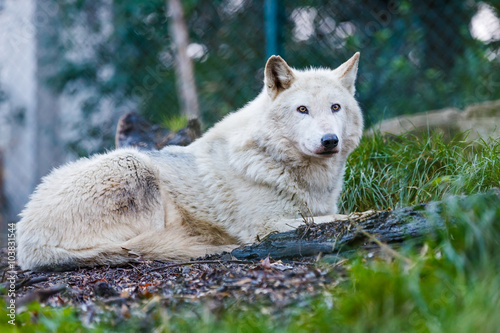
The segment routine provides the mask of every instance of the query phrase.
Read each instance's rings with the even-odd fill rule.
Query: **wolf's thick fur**
[[[146,259],[181,260],[230,249],[239,244],[250,243],[272,231],[285,231],[300,224],[298,210],[309,211],[316,215],[335,214],[342,185],[346,159],[358,144],[362,133],[362,115],[354,96],[359,53],[335,70],[323,69],[293,70],[281,58],[274,56],[269,59],[265,71],[265,87],[255,100],[218,123],[202,137],[187,147],[169,146],[158,152],[143,152],[133,149],[119,149],[109,153],[79,160],[55,170],[43,179],[28,203],[17,226],[18,262],[23,269],[40,270],[123,263],[138,255]]]

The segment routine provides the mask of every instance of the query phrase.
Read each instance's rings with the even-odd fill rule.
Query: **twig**
[[[164,269],[183,266],[198,264],[218,264],[233,263],[246,264],[250,263],[254,263],[253,261],[239,260],[201,260],[197,261],[192,261],[179,263],[171,264],[149,269],[150,270],[144,271],[147,273]]]
[[[15,290],[18,290],[22,288],[23,287],[32,285],[38,283],[47,281],[48,279],[47,277],[41,276],[42,277],[26,278],[20,281],[15,284]],[[4,282],[0,284],[0,286],[6,287],[7,286],[11,283],[9,282]]]
[[[331,266],[334,268],[335,268],[340,266],[344,264],[344,263],[348,261],[347,259],[342,259],[338,261]]]
[[[314,262],[308,262],[294,261],[290,261],[287,260],[283,262],[285,263],[295,265],[301,265],[310,266],[314,266],[317,264]]]
[[[307,212],[308,216],[305,215],[300,208],[298,211],[299,215],[301,216],[305,224],[310,228],[311,225],[314,225],[314,217],[312,212],[308,206],[306,202],[305,205],[306,209],[307,207]],[[310,222],[309,220],[310,218]]]
[[[51,296],[59,293],[67,288],[65,284],[60,284],[50,288],[38,289],[36,289],[30,292],[23,297],[24,298],[19,299],[18,304],[19,307],[26,305],[34,301],[44,302],[45,301]]]
[[[21,288],[24,287],[30,286],[38,283],[48,281],[48,278],[44,276],[40,276],[40,277],[29,278],[22,281],[16,284],[16,290]]]
[[[307,217],[303,214],[302,210],[298,209],[300,210],[298,211],[306,225],[306,227],[301,236],[299,239],[299,255],[302,256],[302,241],[311,228],[311,226],[315,224],[313,214],[306,202],[305,205],[308,211],[309,216]],[[309,222],[308,218],[312,219]]]

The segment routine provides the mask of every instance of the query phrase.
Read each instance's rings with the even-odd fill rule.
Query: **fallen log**
[[[357,214],[353,214],[342,219],[326,223],[317,224],[309,223],[291,231],[269,235],[263,240],[254,244],[234,249],[231,254],[236,258],[242,260],[248,260],[263,259],[269,256],[274,259],[295,259],[299,257],[309,257],[324,254],[344,253],[361,248],[371,248],[378,243],[378,245],[394,245],[409,241],[418,242],[434,234],[445,227],[445,222],[439,219],[428,217],[440,211],[442,202],[432,202],[398,209],[391,211],[373,211]],[[464,202],[478,196],[490,196],[494,194],[500,199],[500,189],[496,188],[489,192],[461,198]]]
[[[322,224],[309,223],[291,231],[269,235],[265,239],[258,243],[238,248],[231,252],[234,257],[247,260],[256,259],[262,259],[269,256],[274,259],[285,259],[316,256],[320,254],[330,254],[345,251],[349,249],[362,247],[371,243],[369,234],[384,243],[399,243],[410,238],[420,237],[442,226],[428,220],[425,216],[425,209],[429,204],[422,204],[416,206],[403,208],[392,211],[373,211],[347,216],[343,219]]]

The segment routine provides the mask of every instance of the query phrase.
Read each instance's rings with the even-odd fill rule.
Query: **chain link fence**
[[[193,63],[202,123],[207,127],[255,97],[262,88],[263,69],[269,53],[279,53],[292,67],[301,68],[312,66],[336,67],[357,51],[361,52],[357,94],[368,125],[384,118],[452,106],[462,108],[472,103],[500,98],[500,1],[463,1],[441,0],[409,1],[337,1],[315,0],[296,1],[206,0],[182,0],[189,39],[187,54]],[[169,29],[170,17],[166,0],[94,0],[57,1],[53,0],[0,0],[0,22],[6,28],[0,37],[0,130],[0,160],[3,164],[1,173],[3,221],[14,220],[42,175],[52,167],[77,157],[112,148],[116,121],[122,113],[135,110],[153,122],[173,127],[183,123],[179,118],[180,103],[176,78],[176,49]]]

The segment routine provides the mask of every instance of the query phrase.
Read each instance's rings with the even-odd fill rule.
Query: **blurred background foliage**
[[[500,31],[481,32],[474,20],[485,20],[484,12],[500,14],[500,0],[475,1],[434,0],[416,1],[367,1],[290,0],[281,2],[279,8],[279,27],[282,55],[292,67],[299,68],[314,66],[336,67],[357,51],[362,52],[357,92],[368,125],[384,118],[451,106],[461,108],[472,103],[500,98]],[[102,98],[110,99],[117,107],[134,100],[131,105],[149,120],[162,124],[179,114],[179,102],[175,87],[174,52],[168,28],[169,18],[164,0],[133,0],[111,1],[112,21],[99,19],[100,11],[106,0],[61,0],[58,23],[62,25],[57,47],[63,53],[61,65],[50,79],[51,87],[67,94],[84,83],[92,91],[81,104],[82,113],[89,115],[96,111]],[[226,0],[182,0],[190,41],[188,52],[194,63],[199,102],[204,126],[210,126],[226,114],[254,98],[261,88],[266,57],[264,1]],[[92,42],[78,41],[70,36],[79,29],[101,36]]]

